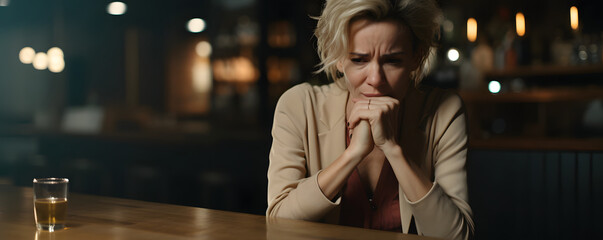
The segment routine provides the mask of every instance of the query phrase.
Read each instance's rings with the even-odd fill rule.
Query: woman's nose
[[[382,84],[385,79],[384,73],[381,64],[375,61],[372,61],[370,65],[367,76],[367,83],[372,86],[376,87]]]

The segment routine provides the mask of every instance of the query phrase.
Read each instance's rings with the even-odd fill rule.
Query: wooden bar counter
[[[214,210],[107,197],[70,193],[69,198],[67,228],[62,230],[51,233],[43,231],[36,231],[34,222],[33,209],[32,189],[4,185],[0,185],[0,239],[7,239],[16,240],[25,239],[44,240],[48,239],[57,240],[84,239],[88,240],[103,239],[265,239],[425,239],[433,239],[426,237],[397,233],[286,219],[268,219],[264,216]]]

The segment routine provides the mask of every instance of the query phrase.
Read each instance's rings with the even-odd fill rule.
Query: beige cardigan
[[[333,223],[338,223],[340,198],[333,202],[325,197],[318,185],[317,174],[342,154],[346,146],[346,135],[345,110],[349,92],[342,89],[335,84],[316,86],[304,83],[290,89],[282,95],[276,107],[272,132],[273,139],[268,172],[268,203],[267,216]],[[399,187],[400,210],[403,232],[408,233],[411,218],[414,214],[418,233],[422,235],[452,239],[467,239],[473,232],[472,212],[468,202],[465,166],[467,149],[466,118],[461,100],[457,95],[437,89],[419,91],[411,87],[406,96],[403,105],[402,135],[400,143],[407,160],[417,163],[424,172],[434,183],[429,192],[421,199],[415,202],[410,202]]]

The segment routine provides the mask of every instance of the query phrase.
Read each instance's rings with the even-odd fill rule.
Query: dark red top
[[[340,221],[341,225],[351,226],[382,230],[398,232],[402,232],[400,215],[398,182],[390,165],[386,158],[383,164],[375,191],[371,192],[370,188],[367,183],[363,182],[357,170],[354,170],[348,179],[343,191],[341,204]],[[349,145],[349,134],[346,135],[347,145]]]

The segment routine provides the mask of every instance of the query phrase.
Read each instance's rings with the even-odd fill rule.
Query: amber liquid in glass
[[[35,209],[35,216],[37,225],[43,229],[46,230],[52,231],[64,228],[66,219],[67,205],[67,199],[36,199],[34,203]]]

